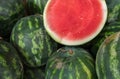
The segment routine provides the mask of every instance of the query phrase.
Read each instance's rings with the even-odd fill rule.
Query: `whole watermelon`
[[[18,20],[22,17],[24,16],[24,9],[22,0],[0,0],[0,36],[2,36],[4,38],[9,38],[10,36],[10,34],[14,25],[17,21]]]
[[[98,79],[120,79],[120,64],[119,66],[120,60],[120,32],[116,32],[118,33],[115,33],[111,35],[107,38],[105,40],[100,47],[97,53],[96,62],[96,68]]]
[[[46,66],[46,74],[45,79],[97,79],[95,68],[94,63],[94,61],[91,55],[85,50],[81,48],[75,47],[63,47],[59,49],[54,53],[53,54],[49,59]]]
[[[22,79],[23,73],[23,67],[21,61],[15,48],[9,43],[2,40],[0,40],[0,79]]]
[[[43,26],[43,17],[39,15],[30,15],[32,16],[28,16],[21,19],[16,23],[14,28],[13,28],[11,36],[11,40],[12,44],[16,47],[19,52],[19,53],[21,56],[24,63],[28,66],[34,67],[39,66],[46,64],[48,58],[51,54],[51,53],[57,49],[57,43],[52,40],[46,32],[46,31]]]

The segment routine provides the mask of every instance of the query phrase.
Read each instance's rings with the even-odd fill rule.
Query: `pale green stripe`
[[[33,25],[32,27],[32,22],[30,21],[28,21],[29,29],[32,29]]]
[[[63,78],[63,73],[64,69],[63,66],[61,70],[60,71],[58,79],[59,77],[59,79],[63,79],[62,76]]]
[[[25,46],[25,43],[22,41],[24,37],[23,34],[19,34],[18,37],[19,38],[18,45],[22,48],[26,47]]]
[[[21,21],[18,25],[18,30],[20,31],[22,28],[23,21]]]
[[[37,48],[38,50],[39,48],[39,47],[35,40],[36,39],[35,35],[32,40],[32,45],[33,45],[31,49],[33,54],[36,55],[34,54],[38,54]],[[39,53],[41,53],[40,51]]]
[[[113,20],[119,15],[118,12],[119,14],[120,4],[118,5],[117,5],[113,8],[112,12],[109,13],[108,17],[109,19],[108,20],[112,21]]]
[[[110,64],[110,70],[112,73],[115,79],[120,79],[120,73],[118,69],[119,64],[119,60],[117,58],[117,54],[116,50],[117,46],[117,42],[119,39],[120,38],[116,38],[111,45],[110,50],[110,62],[109,60]],[[119,36],[118,35],[118,37],[119,37]]]
[[[71,69],[73,72],[73,65],[72,67],[73,63],[69,63],[71,64],[68,66],[71,73]],[[70,73],[69,75],[69,79],[73,79],[73,74]]]
[[[72,75],[73,74],[69,74],[69,79],[74,79]]]
[[[46,74],[45,79],[48,79],[49,75],[48,77],[49,72],[47,70]]]
[[[86,57],[93,62],[94,62],[93,57],[92,59],[91,55],[87,55],[84,57]]]
[[[5,12],[8,12],[8,14],[10,10],[5,8],[6,7],[0,7],[0,11],[1,10]]]
[[[78,60],[81,64],[83,68],[87,75],[88,79],[92,79],[92,76],[90,71],[87,67],[82,61],[80,58],[77,58]]]
[[[17,66],[17,64],[18,60],[15,59],[17,58],[13,58],[11,62],[13,63],[14,70],[15,69],[19,68]]]
[[[56,74],[57,69],[54,69],[51,74],[50,77],[50,79],[53,79],[55,72]]]
[[[105,74],[105,70],[104,69],[106,68],[104,67],[104,53],[105,53],[105,46],[102,47],[102,53],[100,52],[101,53],[101,58],[100,59],[101,59],[101,61],[98,60],[98,63],[100,63],[101,66],[101,70],[103,74]],[[102,75],[102,77],[103,79],[106,79],[106,76],[105,75]],[[98,75],[99,78],[101,76],[99,70],[98,70],[99,74]],[[99,68],[98,68],[99,69]]]
[[[40,55],[38,59],[35,55],[35,62],[39,64],[41,64],[41,57]]]
[[[72,69],[72,63],[70,63],[69,68],[71,71]]]
[[[54,60],[51,61],[53,62],[49,61],[50,63],[48,68],[52,68],[54,64],[56,61],[57,60],[52,61]]]
[[[37,0],[34,0],[33,4],[34,3],[33,7],[34,5],[34,9],[37,3]]]
[[[0,7],[0,11],[4,10],[2,9],[4,8]]]
[[[7,63],[3,57],[1,55],[0,58],[0,64],[5,67],[9,66],[5,63]]]
[[[7,46],[2,44],[0,45],[5,52],[9,52],[9,48],[7,47],[5,47]]]
[[[36,25],[35,25],[37,29],[39,26],[39,22],[37,18],[35,18]]]
[[[80,79],[80,73],[79,73],[77,65],[75,67],[76,75],[76,79]]]
[[[7,75],[9,76],[3,76],[3,79],[12,79],[13,77],[11,76],[13,75],[8,75],[12,73],[10,73],[10,69],[9,71],[5,71],[1,72],[4,74],[2,75]]]

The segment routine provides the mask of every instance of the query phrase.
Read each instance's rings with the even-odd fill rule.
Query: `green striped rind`
[[[113,22],[113,23],[106,25],[105,26],[101,32],[96,38],[91,41],[92,46],[91,51],[94,56],[96,56],[96,54],[98,50],[99,47],[106,38],[112,34],[116,32],[120,31],[120,22]]]
[[[108,9],[108,17],[107,22],[110,23],[115,21],[119,21],[120,19],[120,0],[106,0],[106,2]]]
[[[24,74],[24,78],[22,79],[45,79],[45,73],[40,69],[42,68],[25,68],[24,72],[25,70]]]
[[[14,47],[13,47],[8,43],[4,41],[0,40],[0,79],[21,79],[21,78],[23,74],[23,67],[20,59],[17,52]]]
[[[51,53],[57,49],[57,45],[56,42],[53,41],[46,32],[43,26],[43,20],[42,16],[38,15],[33,15],[31,16],[25,17],[19,20],[16,24],[12,32],[11,37],[11,41],[13,44],[18,50],[19,51],[24,63],[29,66],[34,67],[44,65],[47,61],[48,57],[52,54]]]
[[[120,32],[116,32],[118,33],[113,34],[107,38],[105,40],[100,47],[97,54],[96,61],[96,69],[98,77],[98,79],[120,79],[120,64],[119,66],[120,62]]]
[[[18,20],[22,17],[24,16],[24,9],[22,4],[22,0],[1,0],[0,3],[0,36],[4,37],[5,38],[9,38],[11,31],[14,25],[17,21]]]
[[[43,14],[44,8],[48,0],[26,0],[26,3],[29,14]]]
[[[96,74],[94,63],[94,61],[90,54],[88,52],[81,48],[75,47],[65,47],[58,49],[57,52],[54,53],[49,59],[46,66],[46,78],[44,79],[97,79]]]

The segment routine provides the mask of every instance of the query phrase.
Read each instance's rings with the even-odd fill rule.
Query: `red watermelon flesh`
[[[107,8],[106,4],[104,0],[49,0],[45,8],[44,13],[44,24],[47,31],[54,40],[62,44],[67,45],[78,45],[83,44],[91,40],[96,36],[98,35],[98,34],[102,29],[106,21],[107,15]]]

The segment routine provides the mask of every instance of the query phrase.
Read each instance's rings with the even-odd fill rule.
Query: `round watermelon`
[[[63,47],[59,49],[55,52],[53,54],[48,60],[47,64],[46,65],[46,72],[45,79],[97,79],[94,63],[94,61],[91,55],[85,50],[81,48],[77,47]]]
[[[14,25],[20,18],[24,16],[24,8],[22,0],[1,0],[0,3],[0,36],[4,37],[2,38],[7,38],[7,40],[10,36],[10,34]]]
[[[44,65],[47,61],[48,57],[52,54],[51,53],[57,49],[57,43],[51,39],[49,35],[47,34],[45,28],[44,30],[43,21],[43,17],[39,15],[30,15],[32,16],[28,16],[20,19],[15,25],[12,31],[11,37],[11,41],[14,46],[16,47],[19,52],[19,53],[21,56],[24,63],[25,64],[28,66],[34,67]]]
[[[104,26],[105,22],[106,22],[107,14],[107,7],[105,1],[106,0],[70,0],[72,1],[66,0],[49,0],[46,5],[45,8],[43,15],[44,19],[44,24],[45,28],[49,34],[56,42],[66,45],[81,45],[91,40],[95,37],[97,36]]]
[[[120,79],[120,64],[119,66],[120,62],[120,32],[116,32],[118,33],[115,33],[111,35],[107,38],[105,40],[100,47],[97,53],[96,62],[96,68],[98,79]]]
[[[23,73],[23,68],[22,63],[18,55],[18,53],[14,47],[9,43],[2,40],[0,40],[0,79],[22,79]]]

